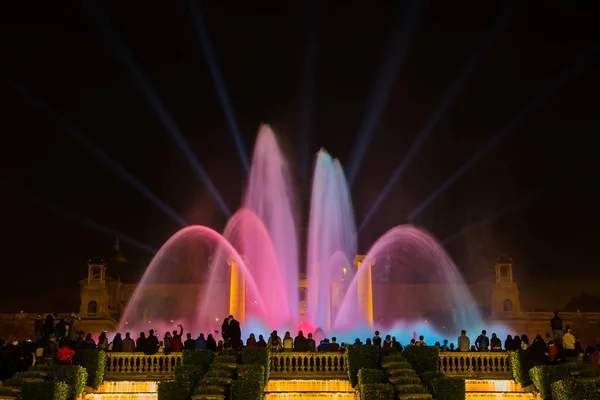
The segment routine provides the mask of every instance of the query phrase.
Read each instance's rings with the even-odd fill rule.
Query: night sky
[[[489,274],[497,256],[504,252],[515,259],[515,276],[524,284],[550,279],[584,279],[597,276],[599,234],[598,149],[593,144],[599,131],[600,53],[589,56],[575,71],[569,67],[599,43],[598,8],[594,1],[551,1],[520,4],[483,52],[480,43],[507,7],[505,2],[428,2],[411,20],[412,2],[317,1],[211,1],[198,4],[248,157],[260,123],[267,122],[276,130],[293,169],[305,219],[309,186],[302,155],[306,149],[311,156],[323,147],[350,169],[354,145],[363,133],[363,121],[374,100],[390,91],[352,188],[357,224],[364,218],[424,127],[428,124],[471,59],[480,58],[405,171],[358,238],[361,253],[392,226],[407,222],[409,214],[497,135],[506,134],[413,221],[442,240],[487,217],[501,214],[447,244],[447,249],[470,282]],[[73,3],[5,1],[0,6],[0,84],[3,140],[0,149],[1,276],[0,311],[69,311],[78,309],[78,280],[86,276],[88,257],[109,254],[115,237],[55,211],[67,210],[157,249],[181,226],[67,133],[67,123],[190,223],[207,225],[221,231],[227,219],[200,180],[118,51],[125,49],[189,144],[192,151],[232,211],[239,206],[246,175],[186,1],[162,2],[85,1]],[[407,31],[405,54],[380,90],[375,90],[397,31]],[[153,255],[122,240],[122,250],[130,260],[133,278],[139,278]],[[570,77],[521,117],[540,94],[549,89],[564,70]],[[37,108],[15,90],[17,84],[50,108]],[[106,39],[107,30],[117,35]]]

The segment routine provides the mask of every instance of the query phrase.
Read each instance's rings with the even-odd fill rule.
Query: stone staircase
[[[235,356],[229,355],[216,355],[210,364],[208,371],[202,378],[192,397],[193,400],[213,400],[224,399],[228,396],[230,387],[236,372],[237,365]]]
[[[412,366],[406,360],[399,352],[385,357],[382,363],[382,368],[389,383],[393,385],[394,389],[400,400],[432,399],[432,397]]]

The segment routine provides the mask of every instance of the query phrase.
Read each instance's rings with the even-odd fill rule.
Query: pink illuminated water
[[[120,332],[152,329],[173,330],[179,322],[195,335],[219,332],[223,318],[230,314],[230,260],[238,265],[246,283],[244,338],[251,332],[266,334],[273,329],[294,331],[300,327],[305,331],[323,330],[329,334],[336,332],[361,335],[372,330],[358,302],[358,280],[371,268],[374,281],[385,282],[389,278],[390,285],[378,285],[374,292],[375,314],[388,316],[386,321],[375,320],[377,325],[400,326],[411,332],[415,326],[424,331],[421,309],[427,308],[427,302],[436,296],[447,305],[448,315],[455,324],[463,326],[480,326],[480,316],[457,268],[438,242],[428,233],[412,226],[399,226],[389,231],[371,247],[358,273],[353,262],[357,249],[354,213],[347,183],[340,163],[322,149],[316,156],[311,195],[306,258],[307,291],[304,316],[299,311],[302,307],[299,286],[299,258],[296,207],[288,165],[272,130],[264,124],[259,131],[254,151],[251,172],[241,208],[229,220],[222,235],[205,226],[187,227],[178,232],[165,243],[150,264],[131,298],[121,319],[119,328]],[[427,283],[432,293],[402,293],[393,282],[406,284]],[[448,290],[436,291],[436,285],[444,285]],[[369,268],[370,261],[377,261]]]

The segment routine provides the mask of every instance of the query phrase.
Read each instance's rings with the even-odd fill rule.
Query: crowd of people
[[[165,333],[160,341],[156,332],[152,329],[147,333],[141,332],[135,341],[127,331],[123,337],[121,333],[116,333],[110,342],[106,332],[100,333],[96,341],[90,334],[80,329],[80,318],[74,314],[59,319],[56,314],[51,314],[44,319],[40,314],[34,324],[35,341],[5,341],[0,338],[0,380],[5,379],[18,371],[25,370],[35,362],[71,364],[75,353],[80,350],[97,350],[113,352],[141,352],[148,354],[179,352],[185,349],[206,349],[218,352],[224,349],[238,350],[243,347],[264,347],[273,352],[345,352],[346,342],[339,343],[336,337],[327,338],[322,331],[316,333],[321,337],[318,345],[312,332],[305,335],[301,330],[294,338],[288,330],[282,339],[275,329],[266,341],[261,333],[257,339],[254,333],[250,333],[244,344],[242,339],[240,323],[231,315],[224,319],[219,338],[201,333],[195,339],[190,332],[184,337],[184,327],[178,324],[178,330]],[[557,363],[569,358],[580,358],[594,368],[599,368],[600,345],[583,349],[580,342],[567,325],[563,330],[562,320],[556,312],[550,323],[552,334],[546,333],[543,338],[539,333],[531,342],[527,335],[508,335],[504,342],[493,332],[489,338],[485,329],[472,343],[466,331],[462,331],[455,344],[445,340],[441,343],[436,341],[434,345],[444,352],[495,352],[517,350],[524,350],[529,358],[536,363]],[[381,336],[379,331],[375,331],[374,337],[366,339],[364,344],[359,337],[352,344],[370,345],[384,349],[393,348],[402,351],[404,346],[392,335]],[[423,335],[416,337],[416,332],[406,346],[428,346]]]

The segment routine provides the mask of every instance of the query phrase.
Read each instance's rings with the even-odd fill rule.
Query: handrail
[[[106,375],[160,375],[171,376],[175,366],[182,364],[182,353],[180,352],[167,354],[159,353],[153,355],[149,355],[139,352],[132,353],[128,352],[107,352],[108,358]]]
[[[508,352],[463,352],[458,351],[454,352],[439,352],[439,371],[448,376],[510,376],[511,372],[510,368]]]
[[[278,352],[276,353],[271,353],[270,374],[273,377],[298,377],[302,376],[321,377],[347,377],[347,371],[345,355],[338,352],[321,352],[317,353],[305,352]]]

